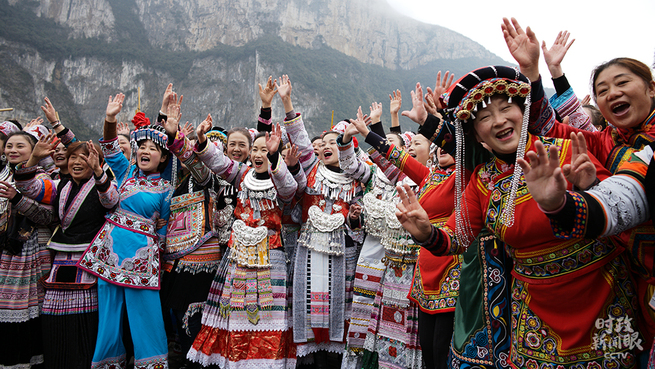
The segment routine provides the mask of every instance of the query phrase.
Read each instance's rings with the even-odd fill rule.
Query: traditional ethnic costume
[[[516,158],[512,155],[497,155],[494,159],[477,167],[453,214],[443,228],[433,227],[429,239],[421,245],[437,255],[463,253],[472,238],[485,227],[505,243],[514,262],[511,309],[512,322],[510,360],[513,367],[530,367],[633,368],[636,361],[635,351],[641,343],[633,320],[637,315],[634,289],[627,277],[629,272],[622,254],[623,248],[610,238],[588,239],[578,237],[564,242],[552,234],[549,221],[531,198],[518,166],[508,161]],[[562,154],[560,162],[564,164],[571,162],[570,140],[552,139],[529,135],[527,131],[530,105],[530,82],[514,68],[496,66],[481,68],[470,73],[453,85],[445,97],[449,110],[456,117],[457,163],[461,162],[464,141],[463,126],[483,102],[496,94],[503,94],[520,101],[526,97],[526,108],[516,157],[523,157],[526,150],[534,150],[534,143],[539,139],[547,149],[555,144]],[[595,158],[590,157],[601,179],[609,175]],[[631,339],[624,340],[626,333]]]
[[[510,341],[510,310],[512,275],[512,261],[505,251],[505,245],[485,228],[476,238],[462,255],[458,300],[454,315],[454,326],[448,361],[449,368],[507,368],[511,365],[509,361]],[[431,114],[418,131],[425,137],[429,137],[445,151],[455,155],[454,127],[451,122],[441,120]],[[468,168],[473,168],[491,158],[491,154],[478,143],[467,144],[465,165],[466,169],[463,179],[468,180],[469,174]],[[456,184],[451,182],[456,177],[456,173],[447,170],[446,173],[435,173],[430,187],[443,183],[450,183],[451,191],[456,191]],[[431,206],[432,201],[424,201],[427,207]],[[424,252],[421,257],[428,257],[430,253]],[[425,196],[428,189],[418,195]]]
[[[91,177],[86,181],[79,184],[68,178],[61,180],[58,186],[57,206],[55,219],[59,219],[60,227],[54,234],[47,248],[55,251],[52,270],[43,282],[46,291],[42,313],[45,366],[51,368],[87,368],[91,366],[98,329],[98,305],[96,277],[76,267],[76,264],[105,222],[105,214],[117,206],[119,200],[117,188],[109,172],[99,178]]]
[[[633,153],[640,150],[655,140],[655,109],[651,110],[647,118],[638,127],[628,128],[618,128],[611,125],[601,132],[591,132],[577,129],[556,121],[548,99],[541,99],[542,103],[537,106],[544,113],[540,115],[540,119],[530,125],[531,130],[550,137],[569,138],[572,132],[583,132],[588,150],[592,154],[614,175],[619,167],[629,159]],[[652,256],[655,252],[652,241],[655,237],[655,230],[650,220],[644,224],[630,229],[618,235],[627,246],[631,269],[635,277],[641,309],[639,324],[642,329],[647,331],[644,338],[648,347],[652,344],[655,333],[655,317],[651,313],[647,303],[651,298],[655,289],[655,260]],[[544,96],[543,87],[540,79],[531,85],[537,90],[540,96]]]
[[[432,365],[445,365],[450,340],[452,336],[454,313],[460,286],[459,280],[461,268],[460,256],[437,257],[428,252],[419,250],[412,277],[407,280],[408,298],[420,308],[419,319],[419,334],[424,356],[429,352],[433,356],[423,359],[429,362],[440,360]],[[442,225],[452,212],[454,207],[455,177],[452,171],[441,170],[437,168],[430,170],[403,151],[393,145],[389,145],[388,141],[374,132],[369,132],[366,141],[414,182],[419,183],[418,190],[419,203],[427,210],[433,224]],[[436,344],[435,339],[439,340]]]
[[[84,253],[77,265],[98,277],[98,306],[100,322],[92,368],[125,367],[126,359],[122,338],[123,317],[126,310],[135,351],[135,368],[168,368],[167,356],[168,350],[159,294],[160,282],[160,253],[165,244],[166,226],[156,231],[156,218],[169,219],[170,199],[173,189],[170,182],[159,173],[144,174],[136,165],[131,165],[121,151],[117,138],[100,142],[106,161],[116,175],[119,186],[120,205],[107,219],[99,233]],[[132,131],[131,138],[134,156],[137,150],[136,143],[148,139],[166,150],[167,137],[160,126],[150,126]],[[164,175],[170,175],[171,161],[177,160],[169,155],[169,167]]]
[[[47,219],[43,219],[37,203],[50,205],[56,194],[56,189],[52,180],[41,168],[36,166],[25,168],[20,164],[16,167],[13,179],[8,165],[4,165],[0,173],[0,179],[10,183],[14,182],[19,193],[10,201],[4,198],[0,199],[0,249],[2,250],[0,262],[0,333],[0,368],[26,368],[43,363],[41,308],[44,297],[43,287],[38,283],[39,279],[49,272],[51,265],[51,254],[45,247],[50,234],[49,228],[35,226],[47,223]]]
[[[553,231],[557,236],[563,239],[569,239],[575,237],[594,237],[615,235],[623,233],[640,224],[650,224],[645,222],[652,221],[652,217],[655,212],[655,167],[653,157],[655,142],[640,151],[634,153],[631,158],[620,166],[615,175],[603,181],[596,186],[584,192],[567,192],[565,205],[559,212],[548,214]],[[655,368],[655,353],[651,347],[650,356],[648,364],[649,369]],[[650,310],[655,308],[655,299],[651,299],[648,313],[653,314]],[[644,255],[644,258],[649,258],[653,255]]]
[[[213,283],[203,311],[201,330],[187,356],[191,360],[207,365],[216,364],[223,368],[254,368],[262,365],[274,368],[294,368],[296,364],[292,332],[288,324],[288,314],[286,293],[287,261],[280,234],[282,207],[278,201],[288,201],[295,196],[298,185],[277,152],[269,155],[270,173],[257,173],[246,165],[228,158],[222,153],[222,149],[206,141],[197,154],[207,167],[238,188],[235,216],[229,247]]]
[[[299,358],[321,351],[342,354],[345,347],[346,321],[350,318],[353,281],[357,255],[357,248],[351,237],[347,235],[350,230],[346,221],[351,203],[358,201],[361,191],[359,183],[352,180],[337,168],[329,168],[317,160],[300,115],[289,111],[285,120],[286,130],[292,144],[297,145],[300,153],[300,163],[307,176],[307,185],[302,200],[302,215],[303,223],[294,262],[293,299],[293,339],[298,344],[297,353]]]
[[[396,219],[395,214],[397,194],[394,186],[400,176],[404,177],[398,169],[376,152],[372,150],[371,157],[378,165],[372,166],[357,157],[353,148],[353,141],[343,144],[341,135],[337,140],[340,147],[339,156],[341,169],[353,179],[366,184],[365,193],[363,197],[363,214],[366,220],[364,228],[367,233],[358,260],[354,284],[353,308],[347,337],[348,346],[342,367],[422,368],[421,352],[418,343],[418,306],[407,298],[411,284],[412,274],[418,255],[418,248]]]
[[[163,267],[161,298],[163,307],[173,310],[183,354],[187,353],[201,327],[202,307],[206,300],[212,282],[221,260],[221,247],[226,246],[233,218],[236,195],[233,190],[233,186],[211,172],[196,156],[187,138],[179,131],[177,137],[168,146],[171,153],[176,155],[190,172],[181,180],[171,200],[171,215],[167,229],[166,246],[163,257],[166,261]]]

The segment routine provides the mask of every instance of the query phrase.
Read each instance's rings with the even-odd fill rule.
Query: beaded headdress
[[[488,66],[471,71],[456,82],[441,97],[443,103],[447,106],[446,111],[454,123],[456,138],[456,202],[455,206],[456,214],[456,232],[462,243],[468,246],[475,236],[472,233],[467,209],[463,206],[465,201],[463,190],[464,186],[464,166],[465,148],[464,126],[475,119],[475,113],[480,109],[484,109],[491,100],[491,95],[506,95],[510,104],[513,98],[519,97],[525,104],[520,138],[515,158],[523,158],[527,139],[530,108],[531,101],[530,96],[531,89],[530,80],[514,68],[503,66]],[[514,224],[514,211],[516,194],[522,171],[520,166],[514,163],[514,172],[511,184],[509,197],[506,206],[502,211],[500,219],[505,226],[510,227]]]
[[[130,133],[131,155],[131,162],[136,161],[136,155],[138,148],[138,142],[146,140],[150,140],[168,153],[168,162],[166,167],[161,174],[161,177],[171,182],[172,188],[169,197],[171,196],[176,186],[177,178],[178,159],[168,150],[168,136],[165,131],[164,127],[158,124],[151,124],[134,130]]]
[[[227,135],[224,129],[220,127],[214,127],[204,135],[211,141],[214,142],[218,140],[220,140],[223,144],[225,147],[227,144]]]

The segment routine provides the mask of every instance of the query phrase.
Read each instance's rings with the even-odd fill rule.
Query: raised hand
[[[437,105],[434,101],[432,94],[431,95],[428,91],[425,95],[424,107],[429,114],[436,115],[438,114]]]
[[[404,188],[398,185],[396,188],[400,198],[401,202],[397,204],[396,216],[404,229],[408,231],[417,241],[422,242],[426,241],[430,236],[432,228],[428,214],[419,203],[414,193],[409,185],[405,183]]]
[[[511,18],[511,22],[507,18],[503,18],[503,23],[501,27],[505,41],[510,52],[519,65],[522,73],[532,81],[538,80],[539,74],[538,64],[539,60],[540,46],[535,34],[528,26],[524,32],[516,18]]]
[[[589,105],[591,101],[591,98],[589,94],[588,94],[580,101],[581,105]]]
[[[427,93],[425,97],[426,102],[432,107],[433,105],[437,110],[446,108],[441,102],[440,96],[449,89],[453,82],[454,74],[452,74],[448,71],[444,74],[442,79],[442,73],[440,70],[437,75],[434,91],[429,86],[427,89]],[[429,98],[431,98],[432,102],[429,102]],[[431,114],[436,115],[432,111]]]
[[[183,127],[181,128],[181,132],[187,137],[192,133],[193,133],[195,129],[192,124],[187,121]]]
[[[46,117],[46,118],[51,124],[57,121],[57,116],[56,111],[54,107],[48,98],[49,97],[45,97],[44,99],[45,105],[40,107],[41,109],[44,113]]]
[[[106,110],[106,120],[110,122],[116,122],[116,115],[121,112],[125,95],[121,93],[119,93],[113,97],[109,95],[109,98]]]
[[[285,159],[284,157],[284,161],[288,168],[291,168],[298,164],[299,159],[301,155],[301,153],[298,149],[297,145],[292,145],[288,152],[287,153]]]
[[[24,128],[24,129],[32,127],[43,124],[43,119],[40,117],[39,117],[32,119]]]
[[[208,114],[207,118],[199,124],[197,128],[196,129],[196,133],[198,140],[199,143],[203,143],[207,140],[205,134],[212,128],[213,120],[211,116],[211,114]]]
[[[167,112],[167,116],[168,115],[177,113],[178,109],[181,113],[181,107],[183,99],[183,95],[179,95],[179,100],[178,98],[178,94],[174,92],[169,96],[168,114]]]
[[[273,81],[272,76],[269,76],[265,87],[259,84],[259,93],[263,108],[270,108],[272,103],[273,98],[277,92],[276,84],[277,80]]]
[[[89,167],[91,167],[97,177],[101,176],[103,171],[100,163],[99,156],[98,152],[92,142],[93,141],[87,141],[86,145],[89,152],[89,155],[81,155],[82,159],[86,162]]]
[[[411,91],[412,104],[413,106],[411,111],[404,111],[400,114],[409,118],[413,121],[420,125],[424,124],[427,118],[428,114],[426,110],[422,100],[423,96],[423,90],[420,84],[421,83],[417,83],[414,91]]]
[[[523,170],[526,183],[533,198],[544,211],[553,211],[561,207],[565,200],[567,183],[565,178],[559,165],[559,152],[556,146],[551,145],[548,154],[542,142],[538,140],[535,143],[535,151],[530,151],[526,153],[527,161],[523,158],[516,160]]]
[[[169,83],[165,91],[163,96],[161,108],[160,110],[162,114],[168,115],[168,108],[170,101],[170,97],[173,93],[173,84]]]
[[[272,126],[272,132],[266,132],[266,146],[270,154],[277,152],[279,145],[281,141],[282,134],[282,130],[279,123]]]
[[[277,91],[281,99],[285,99],[289,98],[292,90],[292,85],[288,75],[283,75],[283,76],[276,80],[274,83],[277,89]],[[279,81],[279,84],[276,82]]]
[[[49,132],[48,134],[40,138],[34,147],[32,152],[30,162],[33,157],[36,161],[32,163],[35,165],[42,159],[54,153],[56,148],[60,141],[55,139],[57,135],[53,132]],[[27,166],[32,166],[31,164]]]
[[[343,143],[347,143],[351,141],[353,136],[359,133],[359,131],[355,124],[351,123],[346,127],[343,137]]]
[[[117,134],[121,135],[125,135],[129,136],[130,135],[130,131],[128,123],[120,122],[119,122],[117,126]]]
[[[389,95],[390,101],[390,112],[392,116],[397,115],[400,110],[402,103],[402,98],[400,89],[392,92],[392,95]]]
[[[373,102],[370,107],[370,116],[372,123],[376,123],[380,122],[380,118],[382,114],[382,104],[377,102]]]
[[[358,131],[362,136],[362,137],[366,138],[369,132],[368,125],[368,124],[360,106],[357,113],[357,117],[355,120],[351,120],[351,125],[356,127]]]
[[[596,167],[588,156],[586,142],[584,136],[581,132],[576,133],[572,132],[571,135],[571,144],[572,151],[571,164],[566,164],[562,166],[562,172],[567,180],[578,188],[585,190],[592,186],[596,180]]]
[[[552,78],[558,78],[563,75],[561,63],[568,50],[575,40],[574,38],[569,44],[568,40],[570,35],[569,31],[560,31],[558,34],[554,43],[549,50],[547,47],[545,41],[542,41],[542,49],[545,61],[551,74]]]
[[[176,104],[169,104],[168,109],[169,113],[166,120],[163,121],[163,125],[167,134],[169,138],[173,138],[177,135],[179,121],[181,116],[180,106]]]

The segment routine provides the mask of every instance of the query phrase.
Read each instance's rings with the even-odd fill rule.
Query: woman
[[[351,123],[337,140],[339,147],[339,165],[351,179],[361,182],[365,187],[363,199],[363,215],[367,220],[364,229],[366,234],[355,272],[353,310],[350,320],[347,342],[347,352],[342,367],[362,367],[362,359],[370,364],[380,364],[383,368],[390,364],[408,368],[421,367],[422,363],[418,340],[416,321],[418,312],[416,306],[406,298],[411,280],[411,273],[417,257],[417,246],[402,244],[403,231],[395,220],[389,224],[387,215],[390,209],[395,209],[395,184],[399,178],[404,178],[400,170],[379,155],[373,155],[378,165],[372,166],[356,155],[352,135],[358,132],[356,126]],[[369,358],[373,352],[377,355],[376,342],[387,349],[390,342],[394,349],[404,354],[394,357],[389,355],[387,350],[381,349],[380,360]],[[397,321],[385,319],[380,327],[380,318],[384,309],[388,314],[390,308],[406,317]],[[373,103],[371,109],[372,125],[382,129],[377,112],[381,112],[381,104]],[[398,135],[389,135],[402,142]],[[389,334],[393,332],[394,338],[390,340]]]
[[[351,236],[361,225],[360,215],[350,206],[359,202],[361,185],[347,177],[339,167],[337,132],[329,131],[323,134],[320,150],[320,161],[316,156],[300,114],[295,112],[290,95],[292,88],[291,83],[287,76],[283,76],[277,88],[285,109],[285,127],[291,143],[297,145],[300,153],[300,163],[307,177],[307,185],[302,196],[302,227],[294,259],[293,304],[293,339],[298,345],[298,358],[306,359],[305,364],[313,363],[315,368],[339,367],[345,346],[346,321],[350,318],[352,291],[357,249]]]
[[[251,168],[235,160],[227,159],[217,147],[206,140],[205,134],[211,127],[211,121],[205,121],[197,128],[199,157],[210,169],[234,185],[238,190],[234,224],[228,250],[214,281],[202,319],[203,325],[187,357],[206,366],[216,364],[223,368],[241,367],[251,365],[264,365],[275,368],[295,367],[295,348],[287,318],[286,256],[281,240],[282,202],[289,202],[296,194],[297,184],[279,154],[281,131],[279,125],[269,134],[259,134],[254,141],[250,155]]]
[[[395,270],[412,271],[414,275],[402,273],[406,278],[403,282],[407,289],[408,297],[420,310],[416,315],[408,315],[408,318],[418,318],[418,331],[421,347],[424,353],[423,358],[428,368],[447,368],[448,347],[452,336],[455,307],[459,292],[460,256],[437,257],[429,253],[418,251],[418,262],[410,263],[409,268]],[[404,151],[394,145],[390,145],[377,134],[363,126],[359,114],[355,124],[368,143],[418,185],[421,203],[435,204],[430,209],[430,220],[437,224],[443,223],[453,211],[455,182],[454,172],[444,156],[442,163],[445,168],[436,167],[430,168],[426,166],[431,159],[431,142],[421,134],[414,135],[408,150]],[[386,353],[379,353],[379,362],[394,362],[394,356]],[[390,343],[379,341],[376,351],[380,351]],[[390,259],[399,260],[391,254]]]
[[[495,158],[477,167],[463,195],[461,206],[442,228],[433,227],[411,191],[400,195],[403,201],[396,214],[403,225],[423,247],[438,255],[464,252],[468,246],[468,240],[485,227],[506,244],[513,259],[511,365],[518,367],[566,366],[577,365],[584,367],[634,367],[639,340],[624,340],[626,333],[630,338],[636,327],[632,320],[637,314],[632,287],[624,277],[628,273],[621,247],[609,239],[591,239],[577,238],[565,243],[553,235],[548,221],[530,195],[515,159],[524,157],[524,152],[538,150],[543,146],[557,146],[563,153],[561,163],[569,181],[581,188],[588,188],[596,179],[587,166],[579,164],[585,159],[568,140],[543,138],[529,134],[527,130],[530,107],[530,86],[527,78],[512,68],[497,66],[476,69],[459,80],[445,96],[449,111],[456,119],[457,147],[462,148],[465,139],[476,139],[486,143],[494,152]],[[600,179],[609,175],[595,158],[590,157]]]
[[[42,282],[45,288],[45,297],[42,312],[44,352],[44,360],[46,368],[87,368],[91,367],[98,327],[98,297],[95,277],[79,269],[75,265],[103,225],[106,213],[114,209],[118,203],[118,192],[110,170],[106,174],[102,167],[103,157],[100,148],[90,142],[77,141],[68,147],[66,153],[67,171],[71,176],[59,181],[57,196],[54,202],[58,207],[52,211],[52,221],[60,224],[59,228],[54,234],[48,246],[54,253],[53,266],[49,274]]]
[[[150,126],[132,131],[133,153],[137,160],[132,166],[118,145],[116,129],[116,115],[121,111],[124,95],[120,94],[108,100],[103,138],[100,142],[105,159],[116,176],[119,186],[120,203],[115,212],[110,215],[101,230],[76,265],[98,277],[98,307],[100,324],[91,368],[102,368],[113,365],[124,368],[126,363],[125,350],[122,340],[123,316],[127,313],[135,354],[135,368],[148,368],[167,365],[168,349],[159,295],[160,281],[160,252],[165,242],[166,226],[156,231],[155,218],[168,219],[170,211],[170,198],[173,187],[164,177],[171,175],[171,156],[167,149],[167,137],[162,127]]]
[[[38,280],[49,272],[51,264],[51,256],[44,242],[39,244],[37,223],[43,224],[48,221],[39,218],[37,202],[50,205],[56,193],[53,181],[41,168],[34,165],[39,161],[31,155],[38,144],[38,151],[50,152],[50,143],[45,138],[37,142],[33,135],[11,128],[5,146],[4,154],[12,171],[3,170],[1,177],[0,196],[3,209],[0,225],[0,248],[2,249],[0,267],[0,331],[0,365],[7,367],[29,367],[43,363],[42,335],[40,314],[44,296],[42,287],[38,284]]]
[[[650,68],[642,62],[629,58],[616,58],[600,65],[593,70],[591,78],[593,96],[603,117],[612,125],[601,132],[590,132],[582,131],[589,152],[599,160],[610,173],[614,174],[622,164],[628,160],[632,154],[655,140],[655,84]],[[654,251],[650,242],[641,242],[655,237],[655,229],[646,223],[645,227],[636,227],[626,231],[618,236],[628,245],[631,261],[630,265],[634,275],[641,305],[640,326],[649,331],[646,335],[647,346],[651,345],[652,338],[655,334],[655,319],[648,313],[649,309],[646,304],[653,294],[655,282],[655,260],[649,257]],[[537,99],[544,95],[538,68],[539,50],[539,42],[531,30],[523,31],[517,21],[504,19],[503,28],[506,42],[510,51],[521,67],[521,72],[533,81],[532,86],[537,93]],[[553,114],[539,114],[540,119],[530,125],[530,129],[540,134],[551,137],[568,138],[572,132],[579,132],[579,130],[556,121]],[[547,99],[542,99],[536,108],[547,113],[550,109]]]

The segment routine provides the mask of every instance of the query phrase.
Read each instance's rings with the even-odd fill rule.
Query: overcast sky
[[[500,26],[503,17],[515,17],[524,29],[529,25],[540,41],[545,40],[549,48],[560,30],[568,30],[576,40],[569,50],[562,64],[565,73],[579,98],[590,92],[589,80],[592,69],[596,66],[615,57],[629,57],[637,59],[652,67],[654,62],[655,46],[655,30],[652,19],[655,12],[655,0],[613,0],[581,1],[577,0],[523,1],[476,0],[460,1],[414,0],[387,0],[390,5],[399,12],[421,21],[446,27],[470,38],[505,60],[514,62],[505,45]],[[553,87],[542,54],[540,71],[546,87]]]

